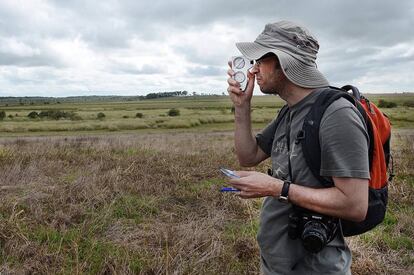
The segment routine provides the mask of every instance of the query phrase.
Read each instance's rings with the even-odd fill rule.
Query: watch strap
[[[282,202],[288,203],[289,200],[288,199],[289,188],[291,183],[291,181],[286,180],[283,182],[283,186],[280,194],[278,200]]]

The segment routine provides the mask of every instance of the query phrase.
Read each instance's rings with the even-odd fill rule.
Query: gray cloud
[[[284,19],[296,21],[308,27],[318,39],[321,47],[318,59],[319,67],[333,83],[350,83],[379,75],[383,78],[402,70],[408,78],[414,79],[413,73],[406,73],[413,64],[414,52],[408,46],[414,43],[414,2],[409,0],[395,2],[384,0],[349,1],[329,0],[305,0],[299,1],[277,0],[249,1],[245,0],[233,1],[212,0],[208,1],[161,0],[143,1],[130,0],[86,1],[79,0],[26,2],[24,6],[12,0],[0,1],[0,68],[4,71],[10,71],[12,67],[25,68],[48,67],[67,71],[50,76],[55,78],[54,83],[64,83],[68,77],[74,84],[79,78],[79,85],[96,85],[94,76],[106,73],[106,79],[120,86],[117,90],[122,90],[122,85],[131,86],[127,82],[134,83],[134,75],[148,76],[148,82],[167,90],[178,83],[190,86],[198,82],[192,78],[202,77],[212,80],[205,86],[212,90],[225,90],[227,83],[218,84],[216,77],[226,72],[226,59],[235,52],[234,43],[241,40],[252,41],[261,31],[266,23]],[[389,83],[377,79],[367,83],[379,82],[378,87],[390,88]],[[164,74],[163,79],[173,79],[159,82],[149,77]],[[0,84],[4,86],[11,74],[3,74]],[[164,58],[170,67],[160,66],[159,56]],[[400,85],[405,90],[413,85],[413,80]],[[130,58],[135,61],[129,62],[114,62],[110,60],[126,60]],[[3,86],[0,91],[12,91],[12,87]],[[4,46],[6,41],[15,41],[16,45]],[[141,64],[129,65],[140,59],[146,60]],[[148,48],[141,50],[142,44],[149,44]],[[394,90],[398,90],[398,83],[393,83]],[[83,78],[85,74],[92,75],[87,79]],[[36,90],[35,82],[32,90]]]

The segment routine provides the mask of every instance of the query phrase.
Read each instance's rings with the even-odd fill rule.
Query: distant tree
[[[4,119],[6,116],[6,112],[2,110],[1,112],[0,110],[0,120],[4,120]]]

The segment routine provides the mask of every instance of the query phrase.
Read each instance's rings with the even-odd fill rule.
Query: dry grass
[[[243,201],[229,194],[219,194],[218,189],[225,184],[225,180],[218,172],[219,165],[238,169],[233,150],[233,137],[231,132],[198,134],[194,133],[81,137],[50,137],[2,139],[0,145],[0,236],[1,254],[0,273],[9,274],[33,273],[50,274],[62,273],[133,274],[259,274],[258,248],[255,239],[261,200]],[[413,246],[413,157],[412,132],[408,131],[396,136],[394,147],[398,148],[395,157],[398,175],[391,188],[390,210],[385,224],[368,235],[359,236],[350,240],[354,255],[353,270],[355,274],[409,274],[414,265]],[[267,163],[257,169],[265,172]]]
[[[259,205],[254,202],[247,202],[217,192],[224,182],[217,169],[219,165],[236,167],[231,145],[232,135],[225,134],[196,135],[192,134],[168,135],[157,135],[67,138],[33,138],[4,140],[0,150],[1,225],[0,231],[1,249],[1,272],[8,273],[92,273],[192,274],[195,270],[205,274],[258,272],[257,255],[258,251],[254,239],[255,227],[250,234],[238,240],[228,231],[228,227],[245,227],[256,220]]]

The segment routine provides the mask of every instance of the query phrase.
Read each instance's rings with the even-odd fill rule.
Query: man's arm
[[[253,92],[255,78],[254,74],[248,73],[249,81],[245,91],[244,92],[240,90],[240,84],[232,78],[234,74],[233,70],[229,68],[228,73],[229,76],[228,81],[229,86],[227,90],[234,104],[235,110],[235,144],[236,152],[240,165],[247,167],[255,166],[269,156],[260,149],[252,132],[251,125],[251,100]],[[228,63],[231,67],[231,62]]]
[[[250,103],[248,108],[235,108],[235,146],[236,152],[240,165],[247,167],[255,166],[256,165],[267,158],[268,156],[257,144],[256,140],[252,133],[251,125],[250,108]]]
[[[321,188],[317,189],[296,184],[291,184],[288,195],[290,201],[294,204],[311,210],[320,213],[345,219],[353,221],[363,221],[366,215],[368,207],[368,179],[333,177],[335,186],[330,188]],[[240,176],[240,179],[231,179],[230,182],[234,187],[241,190],[239,196],[243,198],[255,198],[267,196],[279,197],[283,185],[283,181],[272,177],[262,173],[250,171],[237,171],[236,174]]]
[[[368,179],[350,178],[342,178],[334,177],[333,179],[335,186],[331,188],[323,188],[317,189],[296,185],[291,185],[289,192],[289,199],[292,203],[316,212],[349,220],[359,222],[365,219],[368,208]]]

